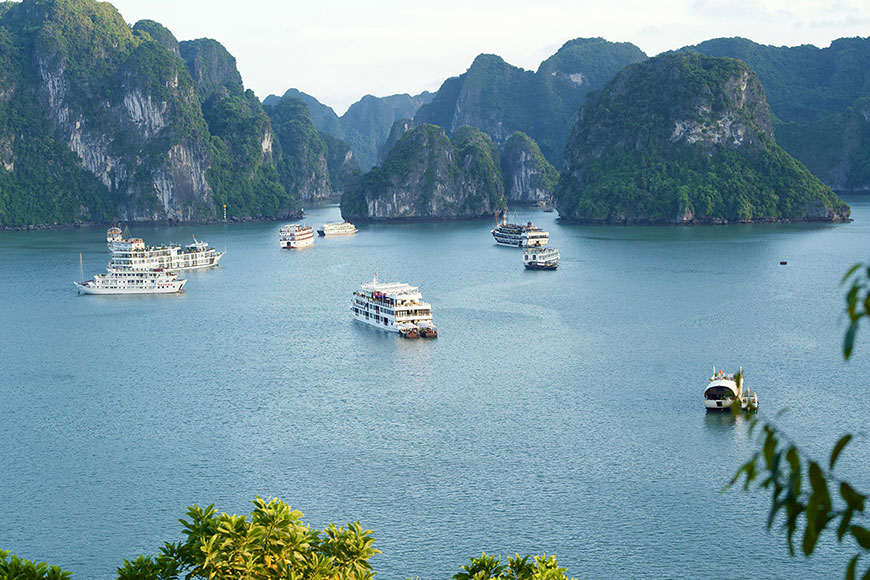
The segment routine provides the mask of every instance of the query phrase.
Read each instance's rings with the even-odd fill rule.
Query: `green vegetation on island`
[[[777,141],[783,148],[802,162],[820,179],[835,190],[852,191],[870,191],[870,119],[867,101],[870,96],[870,69],[866,66],[870,58],[870,38],[843,38],[835,40],[826,48],[804,45],[792,47],[762,45],[743,38],[717,38],[681,49],[716,56],[726,56],[743,60],[756,71],[764,86],[774,119]]]
[[[775,144],[769,112],[763,89],[755,74],[743,61],[686,53],[670,53],[625,68],[603,90],[586,101],[566,147],[566,164],[555,198],[562,218],[599,223],[712,223],[783,220],[846,220],[850,209],[802,165]]]
[[[341,210],[345,219],[369,220],[456,219],[491,216],[505,208],[503,184],[498,162],[498,151],[491,139],[478,130],[468,127],[456,132],[452,141],[447,136],[443,128],[432,125],[424,125],[405,132],[392,148],[382,164],[361,177],[357,185],[342,197]]]

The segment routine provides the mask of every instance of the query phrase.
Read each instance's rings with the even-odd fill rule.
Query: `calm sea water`
[[[577,578],[841,578],[849,550],[828,541],[810,561],[789,557],[782,534],[765,532],[768,496],[718,491],[756,447],[743,421],[704,413],[701,394],[713,366],[744,370],[748,386],[759,393],[764,418],[788,409],[776,422],[820,460],[844,431],[861,432],[842,458],[842,475],[870,488],[870,445],[862,432],[870,413],[870,329],[864,329],[853,362],[841,361],[843,274],[854,262],[870,259],[870,198],[851,198],[855,222],[844,225],[780,225],[684,228],[575,226],[559,223],[554,214],[522,209],[516,218],[545,226],[563,257],[558,272],[524,271],[519,250],[494,245],[487,222],[363,226],[356,237],[318,239],[310,250],[289,251],[278,248],[279,223],[131,229],[148,242],[186,242],[193,234],[227,252],[218,269],[189,273],[184,295],[147,297],[76,296],[81,252],[87,277],[104,269],[108,259],[103,229],[0,233],[0,548],[72,570],[77,578],[109,579],[121,562],[180,538],[178,519],[190,504],[215,504],[223,512],[248,513],[253,496],[278,496],[303,512],[311,525],[359,520],[378,537],[373,565],[381,578],[445,580],[476,554],[551,553]],[[376,271],[380,280],[417,284],[432,306],[441,336],[435,341],[408,341],[350,320],[349,296]],[[308,211],[311,225],[340,219],[337,206]]]

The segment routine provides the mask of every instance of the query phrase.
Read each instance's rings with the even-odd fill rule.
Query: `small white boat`
[[[358,231],[354,224],[345,221],[345,222],[330,223],[322,224],[321,228],[317,230],[318,234],[321,236],[333,236],[352,235],[357,233]]]
[[[758,395],[748,389],[744,389],[742,368],[736,373],[725,373],[714,369],[704,393],[706,411],[728,411],[735,400],[740,400],[741,409],[758,410]]]
[[[281,248],[295,249],[313,245],[314,241],[314,235],[313,228],[309,226],[305,226],[297,224],[290,224],[281,227],[279,236]]]
[[[498,225],[491,232],[497,243],[501,245],[520,247],[541,247],[547,245],[549,238],[549,233],[542,230],[530,222],[524,225],[520,224],[510,224],[506,222],[506,215],[504,221]]]
[[[561,255],[557,249],[550,247],[545,247],[541,248],[530,248],[523,251],[523,264],[526,269],[549,270],[554,270],[558,267],[558,263]]]

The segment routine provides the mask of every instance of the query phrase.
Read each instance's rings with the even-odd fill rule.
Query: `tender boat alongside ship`
[[[316,232],[321,236],[339,236],[356,234],[358,231],[354,224],[344,221],[346,222],[328,223],[324,224]]]
[[[105,274],[98,274],[91,280],[80,282],[74,282],[80,293],[95,294],[166,294],[182,292],[187,280],[178,280],[176,273],[161,268],[146,270],[124,270],[109,268]]]
[[[714,367],[713,374],[710,378],[704,393],[706,411],[729,411],[734,400],[739,400],[741,409],[758,410],[758,396],[747,388],[744,392],[742,368],[736,373],[730,374],[718,371]]]
[[[112,227],[107,232],[107,245],[112,254],[109,267],[119,269],[140,269],[149,270],[159,268],[176,271],[208,268],[217,266],[220,259],[224,254],[211,247],[205,242],[199,241],[194,237],[194,241],[183,248],[178,245],[147,246],[141,238],[133,238],[125,239],[119,227]]]
[[[490,231],[498,244],[519,247],[538,247],[548,245],[549,233],[541,230],[539,227],[535,226],[529,221],[526,225],[516,224],[509,224],[504,221],[494,229]]]
[[[542,248],[530,248],[523,251],[523,264],[526,269],[549,270],[553,270],[557,269],[560,256],[558,249],[548,247]]]
[[[312,227],[295,224],[291,224],[281,227],[279,236],[281,248],[292,249],[296,249],[313,245],[314,241],[314,233]]]
[[[432,321],[431,305],[423,301],[419,288],[402,283],[379,283],[376,274],[371,282],[361,284],[360,290],[354,292],[351,305],[351,311],[355,319],[383,330],[398,333],[407,338],[437,338],[437,328]]]

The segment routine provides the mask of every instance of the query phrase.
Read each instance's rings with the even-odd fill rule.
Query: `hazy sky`
[[[813,44],[824,48],[837,37],[870,35],[870,1],[866,0],[579,0],[436,0],[428,2],[373,0],[280,1],[276,0],[113,0],[114,4],[130,24],[140,19],[154,19],[170,29],[180,41],[208,36],[219,41],[235,56],[246,87],[253,89],[260,98],[294,87],[312,95],[341,113],[365,94],[381,95],[435,91],[446,78],[463,73],[479,53],[495,53],[514,65],[533,70],[565,42],[573,38],[600,36],[609,40],[632,42],[650,55],[717,37],[742,36],[763,44],[782,45]]]

